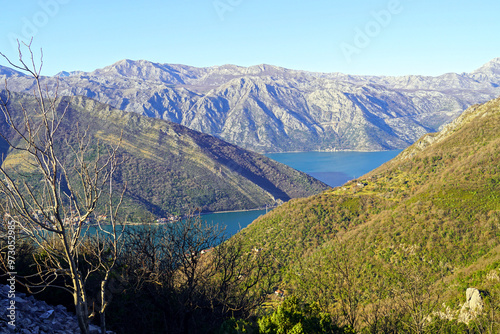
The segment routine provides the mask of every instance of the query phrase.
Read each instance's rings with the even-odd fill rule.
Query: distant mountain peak
[[[62,71],[54,75],[54,77],[69,77],[74,75],[78,75],[84,73],[83,71],[72,71],[70,72],[66,71]]]
[[[485,64],[475,71],[474,70],[473,74],[481,74],[479,73],[486,74],[493,74],[500,75],[500,57],[496,57],[498,58],[494,58]]]
[[[493,63],[497,65],[500,65],[500,57],[495,57],[497,58],[493,58],[489,63]]]
[[[101,69],[101,70],[106,71],[114,70],[118,71],[128,69],[128,70],[133,69],[148,67],[153,67],[159,65],[150,61],[144,60],[140,60],[122,59],[112,64]],[[99,71],[99,68],[98,70],[95,71]]]
[[[285,68],[267,64],[260,64],[247,67],[229,64],[207,67],[126,59],[92,72],[68,76],[68,72],[62,72],[58,82],[52,77],[46,82],[55,89],[59,86],[61,95],[81,95],[96,99],[126,111],[173,121],[195,130],[202,131],[246,148],[261,152],[305,151],[310,150],[378,150],[404,148],[426,133],[438,130],[442,125],[452,120],[470,105],[484,102],[500,95],[500,58],[495,58],[475,72],[462,74],[448,73],[436,77],[419,75],[399,76],[368,76],[313,72]],[[33,83],[28,77],[17,75],[7,74],[12,91],[32,91]]]
[[[6,75],[5,76],[7,77],[16,76],[25,76],[25,74],[5,66],[0,65],[0,76]]]
[[[254,65],[247,68],[250,69],[251,69],[263,71],[277,71],[275,70],[282,71],[286,71],[287,69],[282,67],[273,65],[265,64],[257,64],[259,65]]]

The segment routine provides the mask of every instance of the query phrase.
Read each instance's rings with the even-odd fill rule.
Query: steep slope
[[[470,105],[487,101],[500,95],[499,59],[495,59],[472,73],[450,73],[435,77],[413,75],[399,77],[355,76],[337,73],[321,73],[292,70],[268,65],[245,67],[229,65],[200,68],[174,64],[161,64],[144,61],[123,60],[109,66],[88,73],[78,72],[64,73],[54,78],[44,78],[43,83],[61,95],[84,95],[123,110],[170,121],[213,135],[240,146],[260,152],[272,152],[320,150],[376,150],[405,148],[424,134],[438,130],[440,126],[455,118]],[[9,86],[12,90],[28,92],[32,89],[33,81],[27,77],[18,76],[4,68],[0,72],[0,78],[10,77]]]
[[[352,280],[361,280],[352,287],[365,303],[379,303],[381,298],[395,298],[388,292],[401,289],[410,277],[416,277],[423,298],[440,295],[437,281],[441,279],[448,291],[448,297],[461,295],[469,285],[484,289],[497,283],[500,272],[500,128],[500,98],[470,108],[439,133],[426,135],[391,161],[359,179],[342,186],[308,198],[292,200],[257,220],[241,232],[250,247],[260,249],[279,263],[282,286],[310,301],[320,298],[324,303],[335,303],[330,291],[338,291],[340,282],[334,276],[339,264],[346,270],[358,270]],[[330,301],[321,299],[330,296]]]
[[[200,208],[205,211],[216,211],[250,209],[271,205],[297,197],[306,196],[327,189],[326,185],[300,172],[262,156],[239,148],[214,137],[191,130],[178,124],[125,112],[118,110],[84,97],[61,98],[57,101],[60,112],[70,102],[70,107],[61,124],[58,139],[62,143],[67,140],[72,141],[77,130],[87,129],[89,135],[108,145],[117,144],[121,135],[122,141],[119,155],[122,163],[114,177],[119,184],[127,183],[127,201],[128,211],[135,213],[148,211],[158,215],[170,213],[180,214],[195,208]],[[22,162],[21,156],[12,154],[2,145],[4,153],[7,153],[4,165],[22,169],[27,173],[31,172],[27,165]],[[24,95],[15,95],[10,104],[16,112],[16,117],[20,117],[19,108],[20,102],[30,111],[35,103],[31,97]],[[67,146],[61,145],[61,157],[71,156]],[[8,130],[4,119],[1,124],[2,132],[16,138]]]

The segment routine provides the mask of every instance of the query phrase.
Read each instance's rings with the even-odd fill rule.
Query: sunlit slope
[[[376,264],[382,268],[400,263],[412,253],[448,278],[448,282],[460,282],[465,286],[473,281],[479,284],[478,278],[485,278],[489,271],[498,269],[500,238],[500,98],[484,104],[472,107],[440,133],[426,135],[391,161],[359,179],[351,181],[345,185],[305,199],[293,200],[257,220],[242,232],[250,246],[259,248],[273,255],[288,288],[295,289],[304,281],[303,268],[315,268],[321,275],[318,263],[322,263],[322,258],[334,252],[339,241],[343,243],[352,258],[370,268]]]

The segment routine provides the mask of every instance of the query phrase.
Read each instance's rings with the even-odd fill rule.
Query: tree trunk
[[[75,310],[77,317],[78,323],[81,333],[82,334],[89,334],[88,318],[87,314],[86,303],[85,303],[81,301],[81,295],[80,297],[76,291],[74,294]]]
[[[105,311],[102,311],[100,314],[100,319],[101,333],[104,334],[106,333],[106,324],[105,315]]]
[[[107,304],[105,296],[105,292],[108,280],[108,274],[107,272],[104,279],[101,283],[101,292],[100,290],[101,296],[101,306],[99,314],[100,318],[100,321],[101,333],[104,334],[106,333],[106,322],[105,315]]]

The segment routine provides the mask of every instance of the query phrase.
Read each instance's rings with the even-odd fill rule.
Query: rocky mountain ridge
[[[176,64],[160,64],[142,60],[137,61],[125,60],[92,72],[62,72],[57,76],[43,78],[43,84],[62,95],[82,95],[130,112],[171,121],[220,138],[245,148],[260,152],[306,151],[315,150],[377,150],[405,148],[426,133],[433,132],[456,117],[470,105],[487,101],[500,95],[500,58],[496,58],[472,73],[450,73],[435,77],[412,75],[398,77],[349,75],[340,73],[323,73],[294,70],[264,64],[247,67],[228,65],[200,68]],[[8,68],[0,67],[0,79],[8,79],[9,88],[15,91],[31,91],[33,80]]]
[[[400,154],[395,160],[406,160],[414,156],[428,147],[443,140],[444,140],[456,132],[464,125],[466,125],[474,119],[482,117],[488,117],[490,111],[486,107],[494,106],[498,103],[499,99],[495,99],[487,102],[481,105],[475,105],[469,108],[458,117],[451,122],[442,127],[441,131],[434,133],[427,134],[418,140],[411,146]]]

